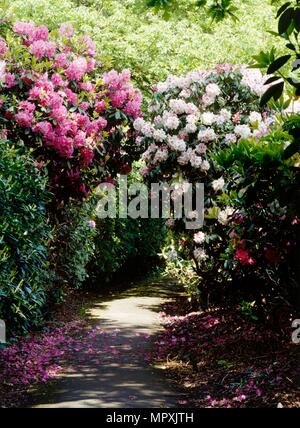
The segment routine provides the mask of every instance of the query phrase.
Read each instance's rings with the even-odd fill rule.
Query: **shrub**
[[[53,232],[54,238],[50,246],[50,269],[54,286],[49,299],[56,301],[62,297],[68,288],[79,288],[88,277],[86,267],[93,255],[95,247],[94,240],[96,233],[96,224],[93,219],[95,214],[95,205],[96,203],[95,196],[91,196],[83,202],[69,202],[63,209],[60,216],[60,221],[55,226]]]
[[[158,84],[149,109],[151,119],[147,122],[142,119],[135,120],[135,127],[140,133],[140,138],[148,147],[143,156],[146,166],[141,169],[147,181],[167,181],[173,185],[173,202],[185,192],[185,183],[203,182],[205,186],[205,222],[201,231],[193,232],[186,230],[183,220],[174,218],[168,221],[173,237],[172,245],[163,252],[168,262],[168,271],[176,274],[188,286],[191,294],[197,297],[196,282],[191,267],[197,272],[201,302],[220,302],[231,305],[233,301],[255,301],[261,316],[265,316],[265,307],[276,302],[285,301],[292,305],[299,301],[299,215],[299,171],[297,158],[287,160],[288,147],[294,147],[293,138],[277,124],[274,128],[275,119],[268,110],[262,111],[259,105],[259,97],[264,91],[263,80],[259,73],[243,69],[234,69],[230,66],[220,66],[212,72],[200,73],[195,72],[181,78],[171,77],[165,82]],[[284,125],[291,134],[295,134],[295,116]],[[185,220],[193,213],[185,213]]]
[[[184,74],[193,69],[209,69],[217,64],[226,61],[236,64],[247,63],[253,54],[272,46],[272,36],[265,31],[269,29],[275,30],[275,23],[273,18],[274,10],[270,5],[270,0],[237,1],[239,10],[238,14],[239,20],[236,24],[229,20],[213,25],[203,8],[196,8],[191,0],[180,0],[180,12],[175,14],[173,6],[171,19],[166,20],[160,15],[148,10],[144,7],[147,0],[92,0],[86,1],[54,0],[50,2],[46,0],[7,0],[2,17],[6,13],[14,20],[32,20],[37,23],[46,25],[52,30],[64,22],[72,22],[81,33],[88,33],[97,44],[99,59],[108,67],[113,67],[117,69],[128,68],[132,70],[134,80],[142,87],[149,89],[152,83],[166,78],[170,74]]]
[[[2,132],[12,139],[23,142],[34,149],[33,153],[42,169],[44,165],[48,170],[51,188],[58,201],[68,201],[70,197],[81,200],[94,186],[112,176],[130,171],[132,160],[135,156],[134,135],[131,122],[140,115],[141,95],[130,83],[130,73],[127,69],[120,73],[113,70],[107,73],[99,74],[99,65],[94,58],[96,50],[95,43],[86,35],[79,38],[73,37],[73,27],[67,24],[61,26],[59,33],[49,34],[48,28],[43,25],[37,27],[32,23],[16,22],[12,31],[8,28],[2,31],[0,58],[0,109],[3,119],[1,125]]]
[[[172,196],[174,202],[185,193],[185,183],[202,182],[205,186],[205,224],[202,232],[195,233],[185,229],[185,221],[194,213],[186,213],[183,219],[171,219],[168,223],[176,237],[176,246],[184,258],[193,259],[198,275],[206,278],[205,282],[221,281],[222,273],[215,269],[216,248],[221,251],[223,230],[233,209],[227,198],[222,198],[222,190],[226,184],[219,167],[210,157],[221,148],[236,144],[243,137],[255,136],[257,139],[268,133],[273,118],[259,107],[259,96],[264,90],[263,80],[260,72],[249,70],[243,67],[235,68],[230,65],[220,65],[214,70],[207,72],[193,72],[183,77],[171,77],[165,82],[158,84],[149,107],[150,118],[148,122],[140,118],[135,121],[134,126],[140,134],[141,143],[148,147],[143,156],[146,165],[141,170],[146,180],[154,182],[167,180],[174,188]]]
[[[152,265],[153,261],[157,261],[157,256],[163,244],[165,233],[164,225],[160,220],[150,219],[116,219],[97,220],[97,234],[95,240],[95,251],[94,256],[89,266],[89,275],[94,285],[100,285],[108,282],[114,279],[122,272],[130,273],[131,278],[138,274],[145,273]]]
[[[229,272],[232,283],[229,287],[229,294],[254,300],[260,307],[276,303],[288,302],[292,306],[300,305],[299,247],[300,208],[299,201],[299,168],[296,168],[292,160],[286,161],[284,156],[286,144],[292,139],[279,128],[266,137],[259,141],[243,141],[238,145],[222,151],[216,156],[216,160],[226,173],[228,185],[226,191],[235,212],[228,225],[226,247],[220,257],[224,264],[224,268]]]
[[[46,218],[46,204],[51,196],[47,192],[47,177],[42,177],[31,158],[26,152],[15,147],[10,141],[0,141],[0,220],[1,227],[0,238],[0,277],[1,281],[0,296],[0,317],[6,321],[9,335],[20,331],[25,332],[28,328],[41,320],[41,312],[45,302],[48,283],[47,274],[47,242],[50,237],[50,231]]]

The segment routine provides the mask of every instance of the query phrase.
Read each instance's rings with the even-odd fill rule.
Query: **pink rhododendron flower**
[[[60,28],[59,31],[60,36],[63,36],[69,39],[72,38],[72,37],[74,33],[74,29],[72,25],[73,24],[67,23],[63,23]]]
[[[66,87],[65,91],[64,91],[67,97],[69,104],[73,105],[77,104],[78,100],[78,98],[77,94],[72,91],[71,89],[67,88]]]
[[[81,57],[73,61],[69,66],[66,71],[66,75],[70,81],[71,80],[80,81],[84,75],[87,71],[87,62],[85,58]]]
[[[16,86],[16,79],[14,74],[10,73],[6,73],[4,78],[6,86],[8,89],[12,88]]]
[[[88,75],[95,70],[96,64],[94,56],[96,52],[96,44],[87,36],[83,36],[78,45],[66,41],[73,36],[73,28],[68,24],[63,24],[60,29],[60,38],[57,44],[45,25],[37,27],[31,23],[18,22],[14,25],[15,39],[11,45],[0,37],[0,56],[12,51],[12,55],[7,55],[6,62],[0,60],[0,80],[5,92],[5,110],[3,114],[14,127],[28,128],[33,132],[30,136],[30,144],[39,146],[39,161],[48,165],[52,191],[59,194],[59,198],[80,197],[86,195],[95,184],[104,179],[121,171],[125,172],[131,169],[130,161],[125,163],[120,160],[119,153],[126,138],[135,141],[135,132],[131,122],[140,115],[141,94],[130,83],[130,71],[119,72],[113,70],[106,74],[107,84],[102,83],[101,76]],[[89,173],[88,166],[93,164],[96,152],[99,164],[103,169],[99,177]],[[119,147],[111,151],[111,140],[116,132],[122,134]],[[41,72],[41,65],[34,61],[24,61],[23,54],[30,59],[30,54],[40,61],[45,60]],[[122,109],[119,119],[113,117],[115,108]],[[23,53],[19,56],[13,54],[19,43]],[[13,136],[18,129],[5,130],[3,126],[0,132],[10,132]],[[14,96],[10,96],[9,89],[17,86]],[[106,154],[115,161],[106,165]],[[104,116],[109,107],[109,122]],[[102,132],[105,128],[107,132],[104,139]],[[53,149],[50,157],[48,149]],[[67,166],[63,158],[68,159]]]
[[[80,83],[79,88],[87,92],[91,92],[94,91],[95,87],[95,83],[94,85],[93,83],[89,81],[90,82],[86,82]]]
[[[25,110],[31,113],[34,112],[35,108],[35,104],[32,103],[28,101],[21,101],[19,104],[19,109],[21,110]]]
[[[95,105],[95,111],[99,113],[100,113],[106,110],[106,102],[103,100],[96,102]]]
[[[5,41],[0,37],[0,55],[5,55],[8,51],[8,47]]]
[[[49,36],[49,32],[47,27],[43,25],[39,26],[41,27],[36,28],[32,34],[30,35],[29,40],[31,43],[35,41],[47,41]]]
[[[96,66],[96,60],[93,58],[92,58],[88,61],[87,66],[87,72],[89,73],[95,70]]]
[[[68,63],[67,56],[65,53],[61,53],[55,56],[55,66],[57,67],[64,68],[67,64]]]
[[[94,41],[87,35],[86,35],[82,37],[82,42],[85,47],[85,54],[89,56],[95,56],[96,52],[96,45]]]
[[[81,103],[80,103],[79,107],[83,110],[85,111],[88,110],[89,106],[89,103],[87,102],[83,102]]]
[[[58,122],[63,122],[66,117],[67,117],[68,113],[68,112],[65,106],[61,106],[57,108],[53,110],[52,109],[51,115],[55,121],[56,120]]]
[[[43,134],[48,139],[52,137],[53,133],[53,128],[51,123],[47,121],[40,121],[42,122],[38,122],[33,128],[33,131],[39,133]]]
[[[256,264],[256,260],[250,256],[249,251],[241,248],[237,250],[235,254],[235,260],[237,260],[243,265],[247,265],[252,266]]]
[[[31,127],[32,122],[34,117],[32,112],[26,111],[21,111],[15,115],[15,119],[19,125],[26,127]]]
[[[37,59],[41,59],[44,57],[51,59],[54,55],[56,51],[56,43],[54,42],[49,42],[41,40],[36,40],[31,44],[29,52],[34,55]]]
[[[13,31],[21,35],[30,36],[32,36],[34,33],[35,29],[36,29],[34,24],[32,23],[20,22],[16,22],[13,27]]]
[[[52,75],[51,78],[52,83],[56,86],[64,86],[64,81],[60,74],[56,73]]]

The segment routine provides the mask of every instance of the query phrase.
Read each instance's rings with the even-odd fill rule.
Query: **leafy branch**
[[[299,39],[300,29],[300,0],[296,0],[293,2],[290,1],[285,3],[278,9],[276,17],[278,21],[278,28],[277,32],[270,31],[271,34],[284,40],[286,49],[288,53],[282,56],[276,57],[276,51],[274,47],[268,52],[260,52],[260,54],[254,57],[255,62],[251,68],[259,68],[265,70],[268,74],[273,76],[266,81],[265,84],[272,84],[263,95],[261,101],[261,105],[264,105],[272,99],[276,102],[283,94],[285,89],[291,93],[291,98],[300,96],[300,43]],[[288,64],[290,67],[290,72],[287,71]]]

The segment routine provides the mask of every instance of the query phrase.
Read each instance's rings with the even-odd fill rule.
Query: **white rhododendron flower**
[[[187,165],[190,161],[191,157],[192,157],[194,152],[193,151],[190,147],[188,150],[184,152],[179,156],[177,160],[178,164],[183,165],[181,166]]]
[[[153,127],[150,123],[146,122],[143,126],[141,130],[141,133],[146,137],[151,138],[153,135]]]
[[[145,124],[145,120],[142,118],[138,118],[134,121],[133,125],[135,130],[139,132],[141,132],[142,129]]]
[[[154,124],[157,126],[162,126],[163,124],[163,118],[159,115],[155,117],[154,120]]]
[[[215,120],[216,124],[221,125],[222,125],[227,122],[231,119],[231,112],[225,109],[222,109],[220,113],[221,114],[216,115]]]
[[[153,136],[154,140],[158,142],[163,142],[165,139],[166,141],[167,135],[164,130],[160,129],[156,129],[155,131],[154,129]]]
[[[201,119],[202,119],[202,123],[209,126],[213,124],[215,122],[216,118],[215,114],[210,112],[205,112],[204,114],[203,112]]]
[[[237,125],[234,130],[235,134],[240,137],[244,139],[248,139],[250,137],[252,133],[250,127],[247,125]]]
[[[168,144],[171,149],[175,151],[181,151],[181,152],[186,150],[186,144],[184,140],[179,138],[176,136],[169,136],[168,139]]]
[[[5,77],[6,68],[6,64],[5,61],[0,61],[0,80],[1,82],[4,81]]]
[[[207,150],[207,146],[203,143],[201,143],[197,145],[195,151],[200,154],[205,154]]]
[[[187,124],[184,129],[184,133],[189,134],[195,133],[197,130],[197,125],[194,123],[187,123]]]
[[[199,118],[200,118],[200,114],[194,113],[196,114],[188,114],[188,116],[186,118],[187,123],[196,124],[194,123],[198,122]]]
[[[198,140],[203,142],[207,142],[214,141],[216,138],[217,137],[215,132],[212,128],[208,128],[204,130],[200,130],[198,134]]]
[[[153,153],[157,151],[156,150],[159,148],[154,144],[151,144],[145,152],[143,153],[142,158],[142,159],[146,161],[150,161],[151,158]]]
[[[226,144],[235,143],[237,142],[237,136],[233,133],[229,133],[231,134],[227,134],[225,137],[225,140]]]
[[[205,172],[206,172],[210,169],[210,165],[208,161],[206,160],[204,160],[201,165],[201,170]]]
[[[156,88],[158,93],[163,93],[167,91],[168,90],[168,86],[166,82],[161,82],[157,84],[157,88]]]
[[[196,248],[193,253],[195,258],[198,262],[204,261],[208,257],[204,249],[202,248]]]
[[[265,92],[268,87],[269,86],[264,85],[265,81],[271,76],[264,76],[263,78],[261,71],[257,69],[252,69],[246,67],[246,66],[241,69],[241,71],[243,76],[242,83],[243,84],[247,86],[254,92],[259,96],[260,96]]]
[[[204,96],[203,94],[202,101],[205,107],[211,106],[214,103],[215,99],[206,94]]]
[[[180,93],[179,96],[185,98],[189,98],[191,95],[191,91],[187,89],[183,89]]]
[[[180,122],[177,116],[174,114],[167,113],[163,118],[163,122],[166,128],[170,129],[171,130],[176,130],[179,126]]]
[[[184,100],[180,99],[171,99],[169,103],[171,110],[175,113],[179,115],[185,113],[186,113],[187,104],[186,104]]]
[[[159,163],[163,162],[167,160],[169,155],[168,156],[168,151],[165,149],[160,150],[159,148],[156,153],[154,159],[154,163]]]
[[[197,168],[201,168],[203,163],[203,161],[201,157],[200,156],[196,156],[194,152],[190,159],[190,163],[192,167]]]
[[[186,114],[191,115],[198,115],[199,118],[200,114],[199,116],[199,110],[195,104],[193,103],[188,103],[186,106]]]
[[[218,219],[219,223],[223,225],[227,225],[229,222],[230,218],[233,214],[234,213],[234,209],[231,207],[226,207],[226,209],[224,210],[219,211],[218,215]]]
[[[250,124],[260,123],[262,120],[262,115],[258,112],[251,112],[249,116],[249,120]]]
[[[214,98],[221,94],[221,91],[218,85],[213,83],[211,83],[207,85],[206,90],[206,94],[210,97]]]
[[[217,192],[218,191],[219,191],[223,190],[225,183],[224,179],[222,178],[224,177],[222,177],[218,179],[213,181],[212,184],[213,189]]]
[[[205,233],[204,233],[200,231],[201,232],[199,232],[195,234],[194,235],[194,242],[197,244],[203,244],[205,241],[205,237],[206,237]]]
[[[174,186],[173,184],[171,196],[172,200],[177,200],[181,198],[184,194],[184,193],[188,192],[190,188],[190,184],[186,182],[182,183],[176,183]]]

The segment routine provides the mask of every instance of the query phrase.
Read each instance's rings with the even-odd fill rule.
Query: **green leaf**
[[[266,82],[265,81],[264,85],[269,85],[267,84],[273,83],[273,82],[278,80],[282,78],[279,76],[273,76],[269,78],[268,78]]]
[[[285,149],[284,154],[284,159],[288,159],[298,152],[300,151],[300,140],[298,140],[292,143]]]
[[[269,88],[267,90],[263,95],[260,102],[260,105],[263,106],[272,98],[276,101],[278,99],[279,99],[283,92],[284,86],[284,82],[281,82],[277,84],[272,86]]]
[[[281,16],[278,23],[278,30],[279,34],[283,34],[286,33],[294,17],[295,12],[293,7],[286,9],[285,11]]]
[[[295,11],[294,19],[295,23],[295,28],[297,32],[300,32],[300,8],[297,8]]]
[[[287,43],[289,44],[286,44],[286,47],[291,50],[296,51],[296,47],[291,43]]]
[[[278,70],[282,67],[288,62],[291,57],[291,55],[285,55],[278,58],[271,64],[270,65],[267,70],[267,74],[272,74]]]
[[[279,17],[288,7],[291,3],[292,2],[288,2],[286,3],[280,7],[277,13],[276,18],[280,18]]]

